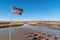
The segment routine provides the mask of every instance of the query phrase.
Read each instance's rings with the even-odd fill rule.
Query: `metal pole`
[[[10,18],[10,25],[9,29],[10,27],[9,32],[9,40],[11,40],[11,32],[12,28],[11,28],[12,16],[12,11],[9,13],[11,13]],[[14,10],[12,8],[12,5],[10,5],[10,10]]]

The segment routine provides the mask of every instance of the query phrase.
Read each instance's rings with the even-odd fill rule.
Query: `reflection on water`
[[[50,34],[59,35],[60,37],[60,30],[55,30],[57,29],[53,30],[55,29],[48,29],[47,27],[39,26],[32,26],[25,24],[25,25],[17,27],[15,27],[16,28],[27,28],[33,30],[35,30],[39,32],[44,32],[49,34],[50,32]],[[14,37],[14,38],[16,37],[15,36],[19,38],[16,38],[17,39],[21,38],[18,36],[22,36],[20,34],[20,32],[15,31],[15,30],[13,26],[12,29],[12,31],[11,28],[4,28],[0,29],[0,40],[9,40],[9,31],[10,29],[11,31],[10,30],[11,34],[12,35],[16,34]]]
[[[0,31],[0,40],[9,40],[9,28],[1,28]]]
[[[26,24],[22,27],[24,28],[28,28],[32,30],[37,30],[35,31],[41,32],[39,31],[44,32],[50,34],[59,35],[60,37],[60,30],[52,29],[48,29],[47,27],[39,26],[31,26]]]

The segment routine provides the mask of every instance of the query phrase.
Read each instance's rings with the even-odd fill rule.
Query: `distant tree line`
[[[0,24],[9,24],[11,22],[0,22]]]

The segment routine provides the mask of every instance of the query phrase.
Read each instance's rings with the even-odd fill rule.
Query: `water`
[[[56,36],[59,36],[60,38],[60,30],[52,29],[46,28],[48,27],[40,26],[31,26],[26,24],[23,26],[23,28],[27,28],[33,30],[35,30],[39,32],[43,32],[48,34],[52,34]]]
[[[9,40],[9,28],[1,28],[0,31],[0,40]]]
[[[18,26],[18,27],[12,27],[12,28],[2,28],[0,29],[0,40],[9,40],[9,34],[11,32],[11,35],[14,35],[13,33],[12,33],[13,31],[16,33],[16,31],[14,31],[15,30],[15,28],[27,28],[32,30],[35,30],[39,32],[43,32],[49,34],[57,35],[60,36],[60,30],[56,30],[56,29],[48,29],[47,27],[44,27],[44,26],[30,26],[31,25],[26,24],[22,26]],[[19,35],[15,35],[16,37],[20,38],[20,37],[18,37]],[[11,29],[12,29],[12,32],[11,32]],[[17,34],[20,34],[19,32]],[[15,37],[14,37],[15,38]]]

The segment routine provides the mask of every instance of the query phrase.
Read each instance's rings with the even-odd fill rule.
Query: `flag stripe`
[[[13,14],[17,14],[22,15],[23,9],[19,8],[13,7]]]

